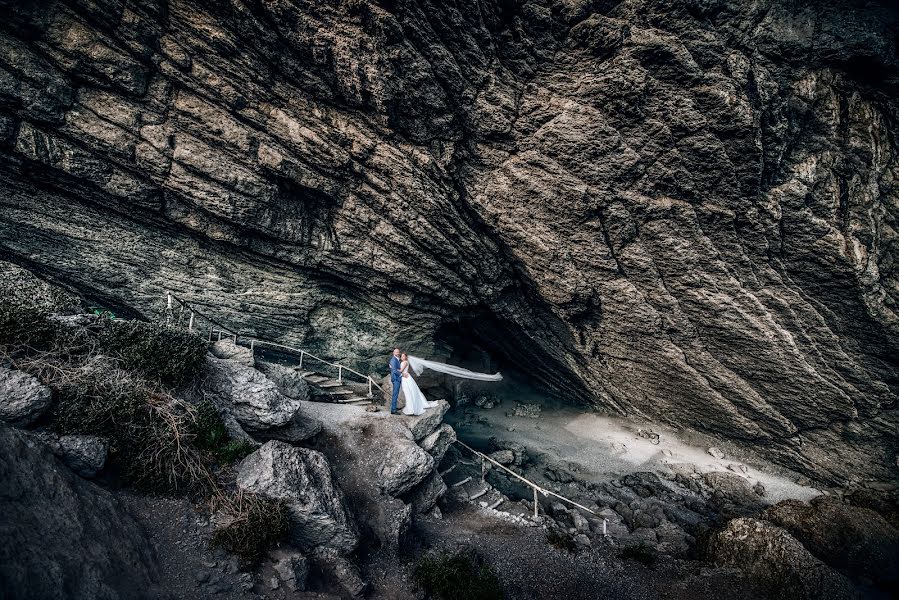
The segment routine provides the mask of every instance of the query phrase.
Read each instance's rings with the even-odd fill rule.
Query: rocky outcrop
[[[715,534],[710,540],[708,551],[710,559],[720,565],[741,568],[759,581],[765,583],[777,597],[803,599],[842,600],[860,597],[849,580],[817,559],[785,530],[766,522],[750,518],[738,518],[729,522],[725,529]]]
[[[320,551],[333,550],[341,554],[351,553],[359,542],[355,523],[348,512],[342,491],[334,482],[328,461],[320,452],[292,446],[283,442],[270,441],[245,459],[239,466],[236,484],[242,489],[273,498],[282,500],[286,503],[291,520],[290,541],[305,551]]]
[[[255,367],[274,383],[279,392],[290,398],[297,400],[309,400],[309,385],[299,372],[294,368],[288,367],[274,363],[262,361],[255,361]]]
[[[102,469],[106,462],[109,446],[108,441],[101,437],[86,435],[67,435],[61,436],[48,432],[39,432],[33,436],[42,443],[58,458],[78,475],[85,478],[92,478]]]
[[[52,391],[41,383],[33,376],[20,371],[0,366],[0,421],[4,421],[10,424],[22,426],[31,424],[47,410],[52,402]]]
[[[321,423],[303,412],[300,400],[283,394],[275,383],[260,371],[238,359],[221,359],[210,356],[207,360],[207,376],[204,386],[227,424],[232,419],[253,436],[264,440],[273,439],[291,442],[298,442],[312,437],[321,430]]]
[[[0,576],[4,597],[12,600],[63,597],[71,599],[107,599],[159,598],[158,569],[151,545],[141,528],[123,509],[110,493],[76,476],[58,463],[42,444],[0,424]]]
[[[384,353],[395,343],[426,355],[450,340],[461,353],[477,344],[508,364],[528,365],[528,375],[563,397],[731,437],[792,468],[828,482],[896,478],[899,332],[897,263],[896,12],[890,3],[731,1],[586,0],[353,2],[293,3],[62,0],[6,3],[0,31],[0,253],[95,297],[150,315],[167,288],[250,334],[278,338],[383,372]]]
[[[899,531],[874,511],[849,505],[832,498],[821,497],[808,504],[793,500],[781,502],[765,511],[764,518],[788,531],[812,553],[827,564],[857,579],[866,579],[880,584],[896,586],[899,581]]]

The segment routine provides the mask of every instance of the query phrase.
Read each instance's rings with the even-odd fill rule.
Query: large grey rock
[[[346,506],[342,492],[333,481],[329,465],[324,455],[317,451],[296,447],[280,441],[270,441],[242,461],[238,468],[237,485],[242,489],[285,501],[290,515],[290,540],[304,551],[323,549],[332,549],[340,553],[350,553],[358,543],[357,528]]]
[[[446,492],[448,488],[441,476],[436,471],[410,491],[406,497],[414,509],[417,514],[424,514],[430,511],[436,505],[438,501]]]
[[[0,190],[7,202],[0,228],[1,253],[75,288],[147,315],[158,311],[162,291],[168,288],[232,327],[385,373],[385,351],[395,344],[424,351],[458,345],[496,348],[555,395],[729,437],[786,466],[835,484],[853,478],[896,479],[899,333],[896,178],[899,142],[893,132],[897,108],[896,7],[892,2],[752,2],[635,0],[617,3],[556,0],[541,2],[264,2],[243,13],[230,3],[152,2],[7,2],[2,36],[4,101],[0,113]],[[468,339],[452,329],[462,322]]]
[[[297,369],[274,363],[262,361],[255,361],[255,367],[265,374],[268,379],[272,381],[281,393],[290,398],[298,400],[309,400],[309,385]]]
[[[730,521],[724,529],[714,534],[709,541],[708,554],[712,561],[722,566],[737,567],[772,590],[778,597],[813,600],[839,600],[857,597],[854,587],[848,579],[816,558],[797,540],[785,530],[770,523],[750,518],[738,518]]]
[[[60,436],[47,432],[34,433],[34,437],[42,443],[58,458],[81,477],[92,478],[104,467],[107,456],[109,444],[107,440],[98,436],[76,435],[70,435]]]
[[[231,416],[249,433],[264,438],[284,439],[288,441],[298,441],[315,434],[321,428],[321,424],[301,412],[301,401],[284,395],[271,380],[258,370],[239,361],[209,357],[207,361],[207,377],[205,385],[220,413]]]
[[[450,425],[443,423],[433,432],[424,437],[418,444],[434,458],[435,464],[439,465],[449,448],[457,438],[456,432]]]
[[[235,361],[250,367],[254,366],[254,360],[252,351],[248,348],[234,343],[233,339],[225,339],[214,342],[209,349],[210,353],[216,358]]]
[[[899,531],[879,514],[869,509],[849,505],[829,497],[821,497],[808,504],[794,500],[786,500],[766,510],[763,517],[788,531],[796,538],[814,555],[829,565],[856,578],[864,578],[884,584],[894,584],[899,578]]]
[[[52,402],[52,393],[50,389],[42,384],[34,377],[24,372],[0,366],[0,420],[15,425],[23,426],[31,424],[47,410]]]
[[[401,425],[396,423],[390,423],[386,428],[394,435],[385,435],[382,439],[382,444],[380,450],[380,466],[377,473],[379,484],[382,490],[389,495],[396,497],[406,493],[425,479],[435,469],[435,462],[433,457],[415,443],[413,435]]]
[[[449,404],[446,400],[440,399],[436,407],[425,410],[423,414],[419,416],[409,416],[404,418],[415,440],[419,441],[435,431],[441,424],[446,413],[450,408]]]
[[[79,477],[59,465],[43,444],[0,424],[0,571],[4,598],[12,600],[63,597],[76,600],[149,598],[160,598],[158,586],[159,571],[150,541],[141,528],[110,493]]]

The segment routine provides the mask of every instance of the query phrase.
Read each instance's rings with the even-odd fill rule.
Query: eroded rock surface
[[[73,599],[162,598],[157,585],[159,573],[152,547],[144,532],[108,491],[80,478],[59,464],[42,444],[0,423],[0,540],[0,579],[3,583],[4,596],[12,599],[65,597]]]
[[[0,366],[0,420],[15,425],[23,426],[30,424],[38,418],[48,409],[52,402],[52,391],[35,377],[24,372]]]
[[[248,333],[277,339],[382,370],[385,349],[396,343],[425,355],[448,327],[458,327],[563,396],[626,413],[657,417],[753,444],[783,464],[836,484],[854,478],[895,479],[899,338],[897,257],[896,12],[890,3],[742,1],[578,0],[412,2],[221,3],[60,0],[4,3],[0,30],[0,252],[88,293],[150,315],[167,288]]]
[[[284,442],[270,441],[245,459],[238,468],[237,484],[242,489],[285,501],[290,515],[291,524],[290,535],[291,541],[305,551],[322,551],[333,550],[341,554],[352,552],[358,543],[358,532],[354,521],[348,512],[342,491],[334,482],[328,461],[320,452],[292,446]]]

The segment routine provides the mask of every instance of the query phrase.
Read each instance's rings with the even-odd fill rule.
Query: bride
[[[408,415],[421,415],[425,409],[436,407],[438,402],[428,401],[409,372],[410,368],[410,363],[407,353],[402,353],[401,358],[401,367],[402,383],[401,388],[404,394],[405,400],[405,405],[403,409],[403,414]]]
[[[485,381],[499,381],[503,379],[500,373],[491,374],[477,373],[458,367],[410,356],[406,353],[402,353],[400,369],[402,380],[401,388],[404,394],[406,402],[402,412],[406,415],[421,415],[425,409],[436,407],[438,402],[428,401],[411,375],[410,370],[417,375],[421,374],[425,368],[457,377]]]

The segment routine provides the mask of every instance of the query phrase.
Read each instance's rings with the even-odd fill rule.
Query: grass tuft
[[[245,440],[231,440],[219,413],[209,400],[204,399],[196,407],[196,417],[192,425],[192,431],[195,435],[194,443],[197,448],[207,453],[221,465],[229,465],[247,456],[255,450],[254,445]]]
[[[424,557],[415,565],[414,575],[415,581],[430,597],[440,600],[502,600],[504,594],[500,581],[493,570],[475,555],[466,553],[449,554],[442,553]]]
[[[216,498],[216,509],[226,522],[213,532],[212,543],[239,557],[246,566],[255,566],[270,548],[287,539],[289,525],[289,518],[286,506],[282,501],[243,491],[238,491],[233,495]]]

